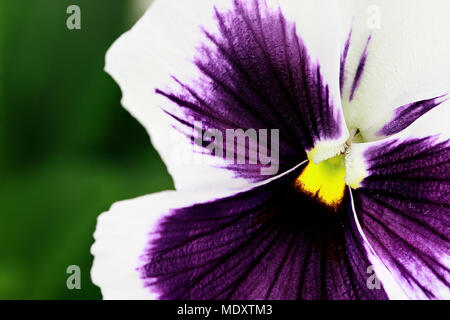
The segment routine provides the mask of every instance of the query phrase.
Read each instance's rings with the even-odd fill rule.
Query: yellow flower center
[[[308,164],[296,180],[295,184],[299,189],[313,197],[315,197],[324,204],[331,207],[336,207],[341,203],[345,193],[345,188],[346,184],[344,179],[346,171],[345,160],[345,156],[341,154],[332,158],[322,161],[317,164],[310,160]]]

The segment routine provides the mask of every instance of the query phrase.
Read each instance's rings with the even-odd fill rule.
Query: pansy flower
[[[449,1],[324,1],[320,0],[290,1],[249,0],[197,1],[156,0],[141,20],[112,46],[106,57],[106,69],[120,85],[123,93],[122,103],[145,127],[174,180],[176,189],[117,203],[99,217],[92,253],[94,257],[92,279],[101,289],[104,298],[195,299],[450,299],[450,192],[450,105],[447,94],[450,88],[450,44],[447,33],[450,26]],[[230,131],[239,129],[245,138],[230,144],[222,140]]]

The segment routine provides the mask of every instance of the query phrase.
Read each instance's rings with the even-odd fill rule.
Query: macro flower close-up
[[[222,300],[294,300],[307,299],[354,300],[417,299],[450,299],[450,42],[447,34],[450,27],[450,8],[447,0],[424,1],[398,0],[230,0],[198,1],[155,0],[141,19],[112,45],[106,55],[106,69],[122,90],[122,104],[145,128],[174,181],[175,189],[115,203],[110,209],[99,216],[91,252],[94,257],[91,276],[105,299]]]

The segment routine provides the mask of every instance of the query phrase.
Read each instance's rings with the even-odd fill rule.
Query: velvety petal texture
[[[189,132],[193,132],[195,121],[203,121],[204,129],[213,128],[220,131],[221,136],[225,137],[228,129],[240,128],[246,130],[276,129],[280,131],[280,144],[275,146],[280,149],[280,172],[286,171],[306,158],[306,152],[330,142],[337,143],[334,147],[331,156],[340,152],[348,135],[340,106],[340,99],[337,91],[331,89],[327,82],[331,80],[336,84],[338,79],[324,79],[319,62],[312,61],[306,45],[300,36],[295,23],[286,19],[280,8],[269,7],[266,1],[233,1],[233,8],[225,12],[216,11],[215,16],[220,31],[217,35],[204,31],[207,44],[202,45],[194,62],[200,71],[200,78],[190,85],[177,80],[178,90],[163,90],[157,89],[157,93],[164,96],[177,105],[176,110],[184,110],[183,118],[178,118],[180,123],[190,128]],[[245,176],[254,179],[266,179],[259,173],[258,166],[252,169],[247,165],[236,167],[233,163],[232,167]],[[242,150],[242,155],[237,151],[236,157],[249,157],[251,144],[247,143]],[[326,149],[327,155],[318,154],[323,150],[314,150],[312,157],[330,156]],[[222,145],[222,154],[225,155],[229,145]],[[334,69],[336,77],[339,70],[339,64],[335,63]],[[192,135],[191,140],[195,141],[196,137]],[[213,141],[201,141],[208,144]],[[187,117],[190,121],[183,120]]]
[[[270,183],[231,197],[172,211],[160,222],[159,238],[151,242],[143,259],[147,261],[140,269],[148,287],[159,292],[161,299],[383,299],[387,297],[382,287],[372,288],[367,287],[369,260],[361,236],[353,219],[353,213],[348,193],[342,206],[335,212],[302,193],[295,185],[295,180],[304,166]]]
[[[353,170],[365,176],[358,184],[358,189],[353,191],[356,211],[363,230],[374,250],[383,263],[391,272],[409,298],[424,299],[436,298],[443,299],[450,299],[450,245],[449,241],[450,229],[450,148],[448,122],[450,118],[450,103],[445,103],[419,120],[404,131],[387,139],[374,143],[356,145],[350,152],[349,157]],[[355,170],[359,166],[361,171]]]
[[[188,207],[198,203],[209,201],[215,197],[226,197],[226,194],[220,194],[216,191],[198,192],[167,191],[115,203],[110,209],[99,216],[96,230],[94,234],[95,242],[90,251],[95,257],[91,272],[92,281],[101,288],[103,299],[157,299],[160,295],[157,289],[144,286],[148,278],[142,279],[140,268],[148,263],[148,259],[143,257],[151,242],[159,238],[160,221],[174,209]]]

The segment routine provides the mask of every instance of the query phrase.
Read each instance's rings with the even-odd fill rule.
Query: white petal
[[[366,142],[380,138],[376,134],[392,117],[394,109],[413,102],[437,97],[450,91],[450,42],[446,40],[450,29],[450,13],[448,0],[436,0],[431,3],[418,0],[382,0],[378,1],[360,0],[344,0],[345,13],[354,19],[352,38],[346,68],[347,78],[351,80],[345,83],[343,103],[344,111],[349,127],[359,128]],[[372,36],[367,51],[367,60],[360,84],[351,103],[349,100],[352,82],[369,36]]]

